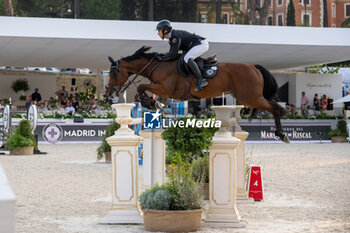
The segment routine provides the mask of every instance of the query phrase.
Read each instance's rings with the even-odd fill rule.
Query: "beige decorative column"
[[[109,215],[102,219],[100,223],[105,224],[143,224],[143,219],[140,215],[137,204],[139,194],[138,193],[138,157],[137,150],[142,138],[134,134],[134,131],[127,126],[131,124],[141,123],[141,118],[137,119],[132,119],[130,111],[136,105],[132,104],[115,104],[111,106],[116,109],[117,113],[116,122],[122,126],[116,131],[114,136],[109,137],[107,140],[112,149],[111,153],[112,165],[112,178],[113,182],[112,189],[112,207]]]
[[[235,123],[235,119],[229,117],[235,106],[213,106],[212,108],[216,114],[216,119],[221,121],[221,128],[215,134],[212,141],[212,144],[209,149],[210,150],[209,159],[209,209],[205,221],[207,227],[218,227],[239,228],[246,227],[247,223],[241,220],[241,218],[236,207],[236,149],[240,142],[240,140],[232,136],[232,133],[227,131],[227,127]]]
[[[241,140],[241,142],[237,148],[236,155],[237,153],[237,167],[236,165],[237,171],[237,203],[240,204],[245,204],[254,203],[254,199],[253,198],[249,198],[246,189],[246,185],[245,166],[246,160],[245,141],[249,135],[249,133],[245,131],[244,132],[238,124],[238,123],[241,119],[240,114],[241,109],[245,107],[242,105],[236,105],[235,108],[235,112],[236,124],[234,125],[235,129],[235,137],[236,137]]]
[[[151,187],[158,182],[159,186],[165,182],[165,141],[162,139],[161,134],[164,130],[156,130],[158,131],[150,130],[145,130],[140,132],[140,135],[143,139],[143,168],[144,184],[144,188],[147,189]]]

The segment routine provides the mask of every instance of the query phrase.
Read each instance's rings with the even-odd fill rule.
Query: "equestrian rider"
[[[196,90],[197,92],[201,91],[203,87],[207,85],[208,83],[203,77],[199,68],[194,60],[209,50],[209,45],[206,39],[198,35],[189,33],[189,32],[181,30],[176,30],[172,29],[171,21],[165,19],[160,21],[157,25],[158,34],[163,41],[165,37],[168,41],[169,39],[170,49],[168,53],[159,57],[158,58],[162,61],[167,61],[176,59],[177,55],[180,50],[185,53],[184,60],[187,64],[187,65],[191,70],[198,80]]]

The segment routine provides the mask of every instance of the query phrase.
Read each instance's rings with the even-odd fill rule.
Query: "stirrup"
[[[200,85],[198,85],[197,86],[195,89],[195,91],[200,92],[204,86],[205,87],[207,84],[208,86],[208,82],[204,79],[203,78],[201,82],[199,80],[198,83],[199,84],[199,81],[200,83]]]

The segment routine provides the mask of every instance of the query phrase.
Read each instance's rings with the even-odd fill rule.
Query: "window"
[[[261,0],[255,0],[255,1],[257,7],[261,7]]]
[[[344,4],[345,16],[346,18],[350,17],[350,4]]]
[[[279,26],[283,26],[283,14],[278,14],[277,17],[277,25]]]
[[[311,0],[299,0],[299,5],[305,5],[306,4],[308,6],[312,5],[311,4]]]
[[[277,0],[277,4],[278,6],[282,6],[283,4],[283,0]]]
[[[332,17],[336,17],[336,6],[333,2],[332,7]]]
[[[269,16],[267,20],[267,25],[272,25],[272,20],[273,20],[272,16]]]
[[[207,23],[207,14],[201,14],[201,22],[203,23]]]
[[[301,18],[302,16],[302,21],[303,25],[308,26],[312,26],[311,17],[311,13],[308,13],[307,11],[306,15],[304,11],[302,11],[302,15]]]

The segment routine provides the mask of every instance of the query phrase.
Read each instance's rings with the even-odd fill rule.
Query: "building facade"
[[[296,26],[324,27],[324,0],[293,0],[295,11],[295,18]],[[328,27],[340,27],[343,22],[350,17],[350,0],[327,0],[327,13]],[[266,21],[266,25],[282,26],[286,26],[287,9],[290,0],[271,0]],[[198,3],[199,17],[199,21],[205,23],[215,23],[216,16],[215,7],[215,3],[209,0],[199,0]],[[237,12],[235,7],[231,1],[223,0],[221,9],[222,21],[223,23],[234,24],[238,22],[234,19],[237,17]],[[236,0],[236,5],[245,15],[249,10],[249,0]],[[256,0],[257,6],[262,6],[264,0]]]

